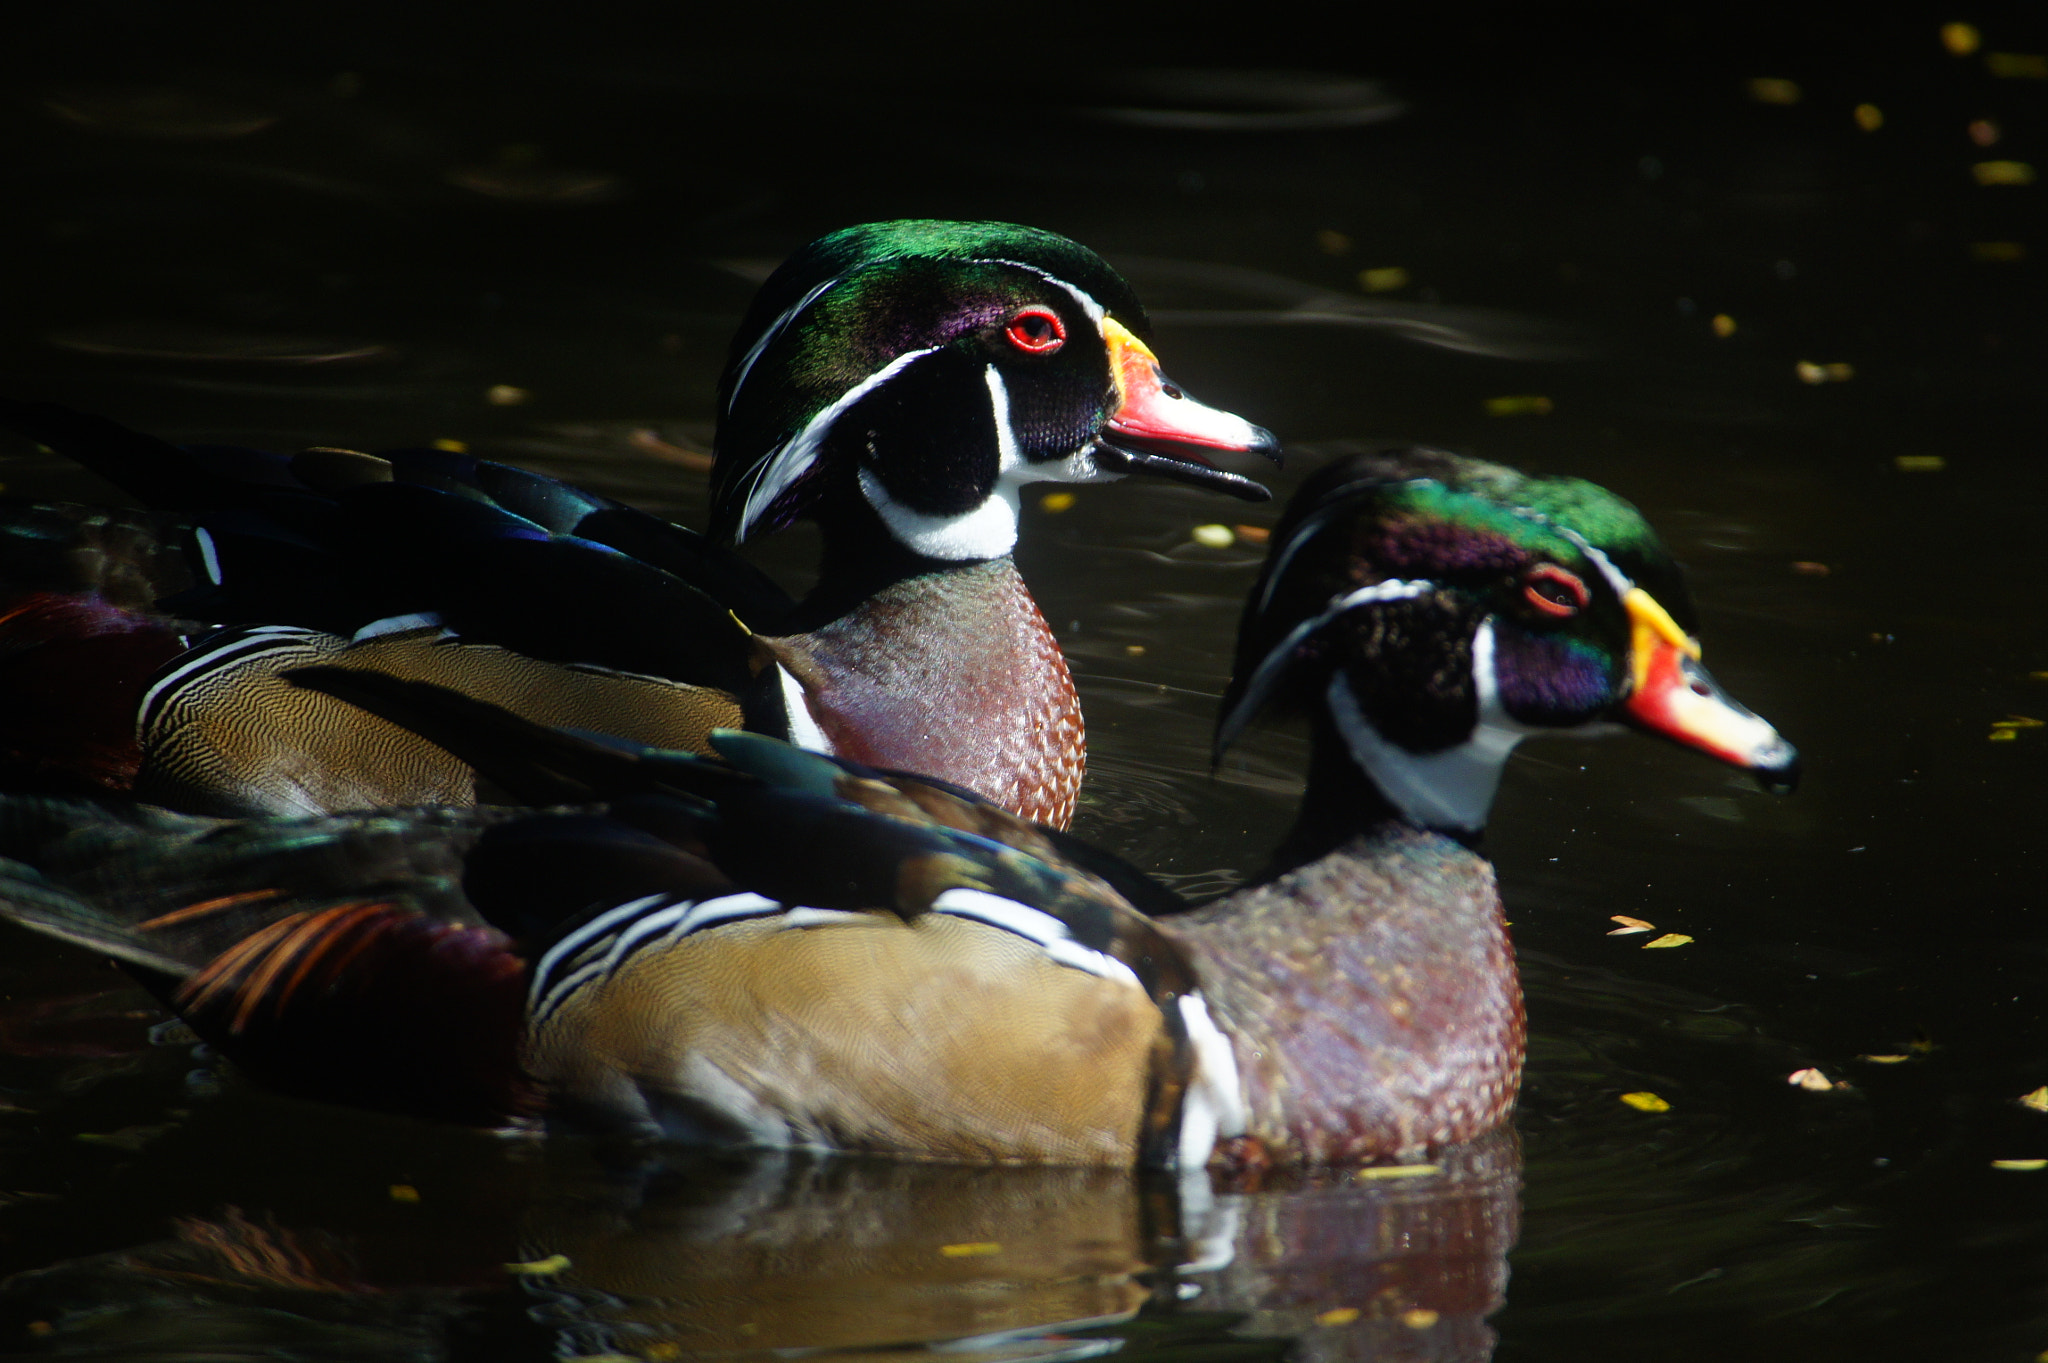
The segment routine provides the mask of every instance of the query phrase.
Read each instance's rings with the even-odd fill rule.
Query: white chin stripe
[[[1019,502],[1015,484],[1002,478],[981,505],[959,515],[939,516],[918,512],[896,502],[880,479],[865,467],[859,474],[859,486],[894,538],[909,548],[929,558],[948,561],[970,561],[996,558],[1009,554],[1016,544]]]
[[[1533,730],[1510,719],[1500,704],[1495,666],[1493,624],[1489,617],[1476,632],[1471,650],[1479,720],[1469,738],[1458,746],[1430,754],[1414,754],[1387,741],[1364,714],[1341,672],[1332,677],[1326,694],[1329,709],[1355,761],[1405,817],[1422,827],[1475,834],[1484,828],[1506,762],[1516,744]]]

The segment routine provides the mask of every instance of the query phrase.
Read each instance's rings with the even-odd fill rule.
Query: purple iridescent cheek
[[[1509,717],[1528,725],[1565,726],[1583,723],[1609,707],[1619,698],[1622,676],[1617,658],[1585,641],[1558,635],[1539,635],[1501,621],[1496,627],[1495,670],[1500,700]]]

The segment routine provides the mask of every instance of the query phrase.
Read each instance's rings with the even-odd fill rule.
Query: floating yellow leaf
[[[1793,561],[1790,566],[1795,573],[1808,576],[1823,577],[1830,575],[1831,569],[1827,564],[1813,561]]]
[[[2009,742],[2016,741],[2018,735],[2015,731],[2007,729],[1994,729],[1988,736],[1988,741],[2001,742]]]
[[[1981,35],[1974,25],[1958,22],[1943,24],[1940,30],[1941,43],[1952,55],[1967,56],[1977,51],[1981,43]]]
[[[1658,1095],[1647,1091],[1620,1094],[1620,1101],[1636,1110],[1651,1113],[1662,1113],[1672,1110],[1669,1102]]]
[[[468,449],[466,442],[450,438],[442,438],[432,441],[432,448],[440,451],[460,454],[467,453]]]
[[[1238,538],[1252,544],[1262,545],[1269,542],[1271,535],[1270,529],[1263,526],[1244,524],[1237,524],[1233,528]]]
[[[1685,945],[1695,941],[1692,936],[1679,933],[1667,933],[1643,944],[1643,949],[1656,949],[1673,948]]]
[[[507,384],[497,384],[490,387],[486,393],[486,401],[492,406],[511,406],[522,405],[531,400],[531,393],[523,388]]]
[[[2022,186],[2032,184],[2036,178],[2036,172],[2029,163],[2007,160],[1976,162],[1972,167],[1972,173],[1977,183],[1982,186]]]
[[[561,1273],[572,1265],[568,1256],[558,1253],[538,1260],[503,1264],[503,1270],[516,1276],[547,1276]]]
[[[1547,415],[1554,409],[1550,397],[1539,395],[1510,395],[1485,399],[1484,410],[1491,416]]]
[[[1341,1307],[1322,1312],[1315,1318],[1318,1325],[1327,1326],[1338,1326],[1352,1323],[1359,1319],[1362,1313],[1357,1307]]]
[[[2048,721],[2017,715],[2009,715],[2007,719],[1993,722],[1992,728],[2013,730],[2041,728],[2048,725]]]
[[[1995,78],[2048,80],[2048,55],[2028,53],[1992,52],[1985,55],[1985,66]]]
[[[1792,105],[1798,103],[1802,96],[1801,88],[1795,81],[1779,78],[1760,77],[1749,79],[1748,87],[1751,98],[1760,103],[1776,105]]]
[[[1235,535],[1230,527],[1220,524],[1205,524],[1194,527],[1190,535],[1194,542],[1205,547],[1221,549],[1229,547],[1235,542]]]
[[[421,1200],[421,1195],[416,1187],[404,1184],[392,1184],[388,1190],[388,1195],[393,1202],[405,1204],[418,1204]]]
[[[1724,339],[1734,334],[1737,329],[1737,323],[1730,315],[1723,313],[1718,313],[1711,320],[1710,325],[1714,335]]]
[[[1971,242],[1970,251],[1973,259],[1981,263],[2017,263],[2026,260],[2028,252],[2024,243],[2008,241]]]
[[[1075,502],[1075,494],[1063,491],[1048,493],[1040,499],[1039,505],[1045,511],[1052,513],[1061,513],[1071,509]]]
[[[1867,1063],[1882,1065],[1893,1065],[1907,1062],[1911,1057],[1904,1054],[1887,1053],[1889,1054],[1862,1054],[1855,1057],[1860,1061]]]
[[[1353,1176],[1356,1181],[1364,1182],[1429,1176],[1440,1172],[1441,1166],[1433,1163],[1418,1163],[1401,1165],[1371,1166],[1357,1170]]]
[[[1845,362],[1835,362],[1819,363],[1802,360],[1796,363],[1795,372],[1801,381],[1810,385],[1817,385],[1830,382],[1846,382],[1854,377],[1854,366]]]
[[[1330,229],[1323,229],[1316,232],[1315,237],[1318,247],[1326,254],[1333,256],[1343,255],[1350,251],[1352,244],[1351,238],[1345,233]]]
[[[1817,1068],[1806,1068],[1794,1072],[1787,1077],[1787,1082],[1810,1092],[1824,1092],[1847,1085],[1838,1085]]]
[[[1875,132],[1882,128],[1884,120],[1882,112],[1877,106],[1869,103],[1863,103],[1856,106],[1852,115],[1858,127],[1865,132]]]
[[[1628,935],[1656,930],[1655,925],[1643,920],[1625,915],[1612,915],[1610,920],[1623,925],[1611,931],[1606,935]]]
[[[1403,1312],[1399,1318],[1404,1325],[1415,1330],[1427,1329],[1435,1325],[1440,1318],[1440,1313],[1433,1309],[1417,1307]]]
[[[1136,657],[1143,656],[1146,652],[1146,647],[1141,644],[1132,643],[1125,646],[1125,653],[1129,656]]]
[[[2048,1113],[2048,1086],[2043,1086],[2022,1096],[2016,1100],[2019,1104],[2034,1111]]]
[[[942,1256],[950,1258],[981,1257],[997,1255],[1002,1252],[1001,1245],[995,1242],[964,1242],[939,1246],[939,1252]]]
[[[1902,472],[1930,472],[1943,471],[1946,466],[1945,457],[1937,455],[1899,455],[1894,458],[1895,467]]]
[[[1991,1168],[2012,1171],[2038,1171],[2048,1167],[2048,1159],[2001,1159],[1991,1161]]]
[[[1405,268],[1398,266],[1371,268],[1360,271],[1357,277],[1360,285],[1365,291],[1374,293],[1394,291],[1406,287],[1410,282],[1410,275]]]

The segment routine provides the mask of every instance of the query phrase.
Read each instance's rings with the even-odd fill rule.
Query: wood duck
[[[1065,826],[1084,773],[1083,727],[1073,684],[1059,647],[1011,561],[1023,484],[1160,474],[1257,501],[1265,488],[1213,466],[1203,452],[1277,453],[1270,433],[1192,399],[1165,377],[1143,340],[1145,314],[1125,282],[1090,251],[1050,232],[1004,224],[899,221],[845,229],[814,242],[766,281],[737,335],[720,388],[712,521],[715,538],[735,543],[810,516],[824,532],[817,589],[795,603],[750,565],[689,531],[543,476],[443,451],[266,453],[171,444],[49,405],[0,404],[0,420],[92,468],[146,503],[193,516],[192,561],[204,587],[165,603],[182,617],[229,625],[186,646],[163,631],[154,675],[135,674],[119,700],[141,735],[134,791],[169,806],[225,816],[473,800],[473,774],[433,745],[280,679],[290,669],[325,662],[438,682],[506,706],[539,722],[598,729],[658,746],[702,751],[711,728],[740,724],[866,763],[922,770],[976,790],[1026,817]],[[41,597],[15,602],[16,639],[64,633]]]
[[[542,728],[468,697],[380,674],[318,668],[291,679],[431,737],[524,801],[584,805],[575,813],[469,809],[236,823],[16,798],[0,820],[0,903],[17,922],[111,953],[145,974],[206,1039],[267,1082],[296,1091],[488,1123],[523,1114],[683,1140],[803,1145],[969,1161],[1342,1163],[1412,1155],[1487,1131],[1511,1109],[1524,1053],[1521,995],[1491,867],[1473,848],[1508,754],[1523,737],[1622,724],[1667,737],[1789,789],[1797,755],[1770,726],[1726,697],[1702,668],[1679,571],[1639,513],[1604,489],[1425,450],[1333,463],[1309,479],[1284,515],[1248,607],[1217,733],[1219,753],[1262,711],[1305,713],[1313,752],[1300,814],[1267,869],[1239,890],[1193,910],[1126,864],[958,789],[727,730],[711,735],[717,761]]]

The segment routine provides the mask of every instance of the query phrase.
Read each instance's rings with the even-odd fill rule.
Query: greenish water
[[[1283,21],[1239,39],[1161,22],[1155,45],[1051,19],[1024,40],[998,23],[867,46],[842,15],[791,51],[740,18],[703,35],[602,14],[528,23],[314,10],[296,20],[106,5],[65,12],[1,59],[10,208],[0,229],[0,369],[8,392],[59,399],[179,438],[368,447],[454,438],[701,524],[704,482],[633,434],[701,447],[726,339],[759,275],[817,231],[881,216],[1003,217],[1058,229],[1104,252],[1156,311],[1159,354],[1193,393],[1273,427],[1292,452],[1276,492],[1340,449],[1422,441],[1604,483],[1639,504],[1690,568],[1714,672],[1807,754],[1805,788],[1775,800],[1693,756],[1635,738],[1529,745],[1512,766],[1490,836],[1522,957],[1534,1040],[1517,1133],[1419,1180],[1258,1188],[1200,1203],[1125,1176],[762,1159],[609,1169],[597,1154],[295,1104],[217,1080],[181,1047],[147,1045],[148,1001],[106,966],[13,936],[0,955],[0,1274],[0,1351],[83,1358],[486,1358],[819,1348],[896,1353],[937,1339],[1006,1357],[1569,1359],[2031,1358],[2048,1348],[2048,1174],[1992,1165],[2048,1156],[2048,1119],[2015,1101],[2048,1081],[2042,798],[2048,729],[1993,727],[2048,714],[2040,185],[1979,184],[1979,163],[2048,164],[2048,84],[1942,48],[1937,16],[1842,32],[1789,15],[1767,31],[1697,18],[1464,27],[1410,16],[1356,48]],[[1256,548],[1192,545],[1195,524],[1271,519],[1183,489],[1118,484],[1029,515],[1020,561],[1079,674],[1092,745],[1081,832],[1198,891],[1245,872],[1285,824],[1302,753],[1297,735],[1259,733],[1210,778],[1207,733]],[[91,480],[15,445],[0,475],[10,493],[95,498]],[[1985,51],[2042,53],[2043,30],[1980,13]],[[1694,939],[1669,951],[1606,933],[1618,913]],[[1797,81],[1798,103],[1759,102],[1754,77]],[[1815,1066],[1839,1086],[1810,1093],[1785,1080]],[[801,572],[801,542],[769,551],[780,571]]]

